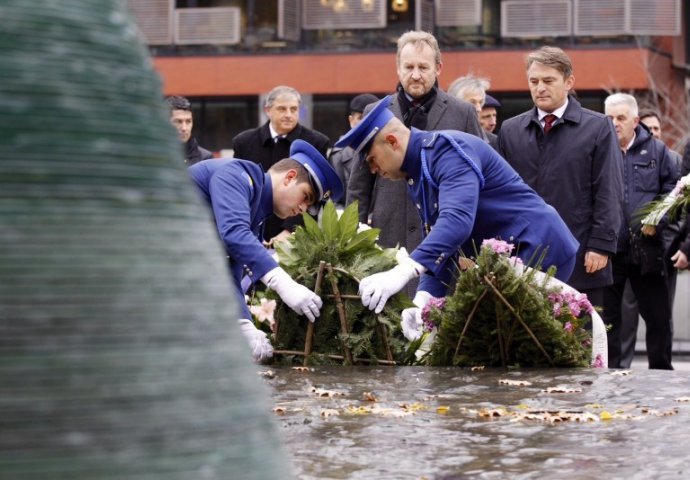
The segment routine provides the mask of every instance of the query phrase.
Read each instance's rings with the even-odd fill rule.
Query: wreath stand
[[[341,294],[337,284],[336,271],[349,277],[358,282],[360,281],[347,271],[339,268],[335,268],[329,263],[320,261],[314,291],[319,296],[325,276],[330,282],[332,293],[322,296],[329,299],[334,299],[340,322],[340,334],[346,338],[350,333],[346,316],[344,302],[356,300],[361,302],[361,297],[357,295]],[[388,340],[388,331],[384,323],[378,322],[377,333],[385,350],[386,360],[354,357],[350,348],[345,342],[342,343],[343,355],[323,355],[328,358],[334,360],[346,361],[347,364],[354,365],[358,363],[376,363],[386,365],[396,365]],[[293,350],[274,350],[274,355],[285,355],[304,356],[303,365],[307,367],[309,358],[313,352],[314,322],[308,322],[304,347],[303,351]]]
[[[520,315],[501,293],[495,285],[495,277],[490,277],[484,274],[483,278],[484,282],[488,287],[477,299],[472,308],[458,340],[453,357],[453,363],[457,359],[463,339],[479,306],[488,293],[491,292],[506,306],[521,326],[528,334],[549,363],[551,367],[554,367],[554,362],[544,348],[527,324]],[[507,346],[509,345],[512,335],[512,330],[504,337],[500,322],[500,318],[496,316],[496,327],[502,367],[506,367],[508,358]]]

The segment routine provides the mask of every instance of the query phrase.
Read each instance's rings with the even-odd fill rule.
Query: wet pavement
[[[510,370],[407,367],[317,367],[305,370],[273,367],[265,381],[271,388],[276,417],[284,436],[284,443],[300,479],[396,479],[512,478],[520,479],[607,478],[618,479],[687,478],[690,474],[687,446],[690,436],[690,375],[682,370],[671,372],[634,368],[628,371],[593,369]],[[638,367],[647,363],[636,360]]]

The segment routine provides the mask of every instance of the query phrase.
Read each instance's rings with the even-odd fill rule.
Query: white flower
[[[358,225],[357,233],[360,233],[367,230],[369,230],[372,228],[368,225],[360,222]]]
[[[277,305],[275,300],[270,300],[270,301],[265,298],[261,298],[259,305],[250,305],[249,308],[250,312],[256,317],[258,321],[267,322],[273,330],[275,324],[274,315],[275,310]]]

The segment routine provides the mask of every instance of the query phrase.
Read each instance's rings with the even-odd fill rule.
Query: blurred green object
[[[4,0],[0,5],[0,49],[3,61],[0,70],[0,373],[0,479],[271,479],[291,477],[270,412],[267,389],[262,384],[237,325],[225,255],[210,219],[183,167],[180,145],[167,119],[158,77],[126,9],[127,2],[110,0]]]

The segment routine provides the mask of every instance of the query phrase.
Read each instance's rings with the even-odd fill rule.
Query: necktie
[[[558,117],[556,115],[552,114],[547,114],[544,118],[544,134],[548,134],[552,127],[554,122],[556,121]]]

